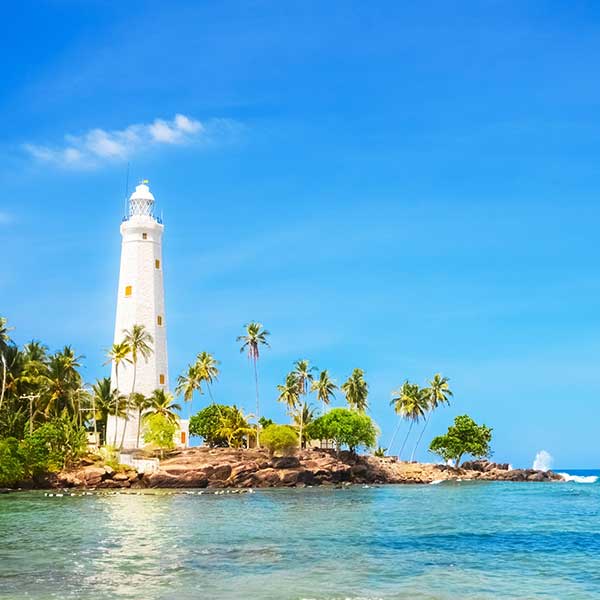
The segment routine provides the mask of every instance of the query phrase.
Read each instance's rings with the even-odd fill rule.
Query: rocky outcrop
[[[421,484],[444,480],[549,481],[562,479],[554,473],[522,469],[511,469],[509,465],[482,460],[466,462],[459,468],[440,465],[405,462],[398,461],[393,457],[360,456],[347,452],[336,453],[330,450],[311,449],[300,452],[297,456],[272,458],[266,451],[199,447],[174,452],[161,462],[159,470],[143,475],[130,468],[118,470],[93,464],[82,465],[77,469],[59,475],[53,484],[58,487],[115,488],[254,488],[357,484],[395,484],[406,483]]]

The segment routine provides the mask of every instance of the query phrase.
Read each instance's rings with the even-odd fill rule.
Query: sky
[[[253,410],[253,370],[235,340],[246,322],[258,319],[271,333],[271,347],[260,358],[262,413],[282,422],[287,418],[275,391],[296,359],[306,358],[342,383],[356,366],[363,369],[370,388],[370,413],[381,429],[380,446],[387,447],[397,420],[388,402],[405,378],[423,385],[438,371],[451,379],[452,405],[433,414],[424,439],[444,432],[455,416],[466,413],[493,428],[494,459],[527,467],[542,448],[553,455],[556,467],[600,467],[597,433],[600,416],[600,250],[597,237],[600,218],[600,6],[594,2],[358,2],[280,1],[232,2],[28,0],[3,7],[0,92],[0,314],[9,318],[17,344],[38,338],[55,350],[68,343],[85,356],[85,381],[108,375],[103,352],[112,344],[123,210],[129,162],[129,187],[147,177],[165,222],[164,263],[171,382],[204,349],[222,362],[215,400]],[[434,461],[424,442],[416,458]],[[195,410],[209,402],[197,397]]]

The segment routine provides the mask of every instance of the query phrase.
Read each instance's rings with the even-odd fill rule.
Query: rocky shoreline
[[[561,476],[550,471],[545,472],[528,469],[511,469],[509,465],[490,462],[485,460],[466,462],[459,469],[443,465],[402,462],[392,457],[383,458],[342,452],[339,456],[331,450],[314,449],[304,450],[296,456],[276,458],[270,457],[266,451],[239,449],[198,447],[172,453],[160,463],[159,469],[150,473],[141,473],[130,467],[123,466],[117,470],[88,461],[77,468],[57,475],[43,487],[69,488],[258,488],[358,484],[424,484],[448,480],[523,481],[562,481]]]

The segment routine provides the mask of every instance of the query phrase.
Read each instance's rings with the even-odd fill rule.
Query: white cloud
[[[66,135],[63,144],[53,146],[28,143],[23,145],[24,150],[36,160],[68,168],[91,168],[107,162],[126,159],[149,148],[164,145],[186,144],[203,140],[207,142],[214,141],[214,137],[234,128],[232,122],[214,119],[204,123],[181,114],[176,114],[172,120],[155,119],[152,123],[130,125],[124,129],[108,131],[98,128],[92,129],[80,136]]]

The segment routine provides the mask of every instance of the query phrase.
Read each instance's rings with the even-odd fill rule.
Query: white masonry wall
[[[157,388],[169,389],[163,274],[162,245],[163,225],[157,222],[151,215],[133,215],[121,224],[122,246],[114,340],[115,344],[124,340],[124,330],[129,329],[135,324],[142,324],[154,339],[154,350],[147,362],[142,357],[138,357],[135,391],[148,396]],[[116,430],[118,447],[125,426],[125,439],[123,447],[127,449],[135,448],[138,428],[137,416],[136,412],[130,412],[128,420],[109,417],[107,432],[107,441],[112,445]],[[119,367],[118,378],[113,364],[111,378],[114,386],[123,394],[129,396],[132,390],[134,365],[121,363]],[[131,294],[127,295],[127,287],[131,285]],[[143,446],[143,433],[140,437],[140,446]],[[163,323],[159,325],[159,316]]]

